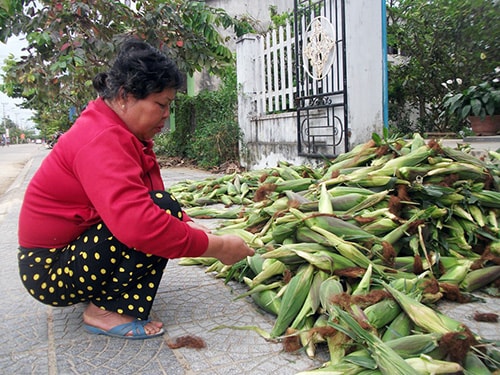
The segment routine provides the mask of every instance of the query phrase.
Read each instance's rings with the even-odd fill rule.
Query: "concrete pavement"
[[[4,265],[0,269],[0,288],[3,298],[0,326],[3,337],[0,347],[0,374],[90,374],[146,374],[150,375],[247,374],[278,374],[288,375],[317,366],[322,360],[311,360],[302,353],[284,353],[281,344],[268,342],[252,331],[229,329],[215,329],[222,326],[257,326],[267,331],[271,330],[273,318],[261,312],[248,300],[232,300],[245,289],[236,283],[225,285],[223,281],[205,273],[204,268],[179,266],[175,260],[169,262],[153,308],[153,317],[165,323],[166,333],[163,337],[140,341],[123,340],[87,334],[82,326],[81,315],[85,306],[81,305],[64,308],[54,308],[43,305],[29,296],[19,280],[17,269],[17,220],[25,188],[33,174],[49,151],[40,146],[33,145],[28,151],[29,155],[19,164],[22,168],[11,181],[10,186],[0,198],[0,254]],[[440,307],[448,314],[464,322],[475,332],[486,338],[500,340],[500,331],[498,323],[480,323],[473,320],[472,316],[476,311],[498,313],[500,306],[500,300],[483,296],[486,303],[463,304],[445,304]],[[170,185],[178,181],[203,179],[211,175],[202,171],[185,168],[174,168],[161,171],[166,182]],[[189,335],[201,338],[207,346],[201,349],[184,348],[170,349],[168,343],[180,337]],[[499,143],[491,149],[498,149]]]

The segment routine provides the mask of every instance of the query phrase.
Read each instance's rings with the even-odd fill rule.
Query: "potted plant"
[[[500,67],[497,67],[493,72],[484,77],[483,81],[476,85],[471,86],[462,91],[457,92],[450,90],[444,97],[442,103],[444,114],[457,117],[459,121],[469,121],[473,132],[477,135],[495,135],[500,134]],[[443,84],[448,90],[453,81],[450,80]],[[461,80],[456,78],[456,83],[460,86]]]

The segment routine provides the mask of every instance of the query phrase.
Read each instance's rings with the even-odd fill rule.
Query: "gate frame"
[[[347,81],[347,65],[345,21],[345,0],[294,0],[295,69],[296,85],[295,102],[297,117],[297,141],[298,155],[313,158],[331,158],[348,151],[349,147],[348,114]],[[317,17],[322,17],[334,27],[334,48],[329,51],[332,59],[328,72],[318,77],[314,77],[309,73],[311,65],[309,60],[304,62],[304,46],[309,40],[307,24],[311,26],[313,22],[318,23]],[[319,44],[325,44],[325,29],[321,25]],[[321,60],[326,58],[321,53]],[[324,92],[324,86],[328,91]],[[330,39],[327,34],[326,40]]]

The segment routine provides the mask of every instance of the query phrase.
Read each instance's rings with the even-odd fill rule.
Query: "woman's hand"
[[[227,265],[233,264],[245,258],[245,257],[254,255],[255,251],[249,247],[243,239],[235,235],[224,235],[220,236],[208,234],[209,244],[207,250],[202,256],[207,257],[214,257],[218,259],[223,263]]]

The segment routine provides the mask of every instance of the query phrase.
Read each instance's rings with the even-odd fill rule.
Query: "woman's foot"
[[[90,302],[83,314],[83,322],[88,325],[94,327],[107,331],[117,326],[134,321],[136,318],[126,315],[119,314],[115,312],[104,310],[98,307],[91,302]],[[144,325],[144,330],[147,335],[157,335],[162,329],[163,323],[156,321],[150,321]],[[133,335],[130,331],[126,336]]]

